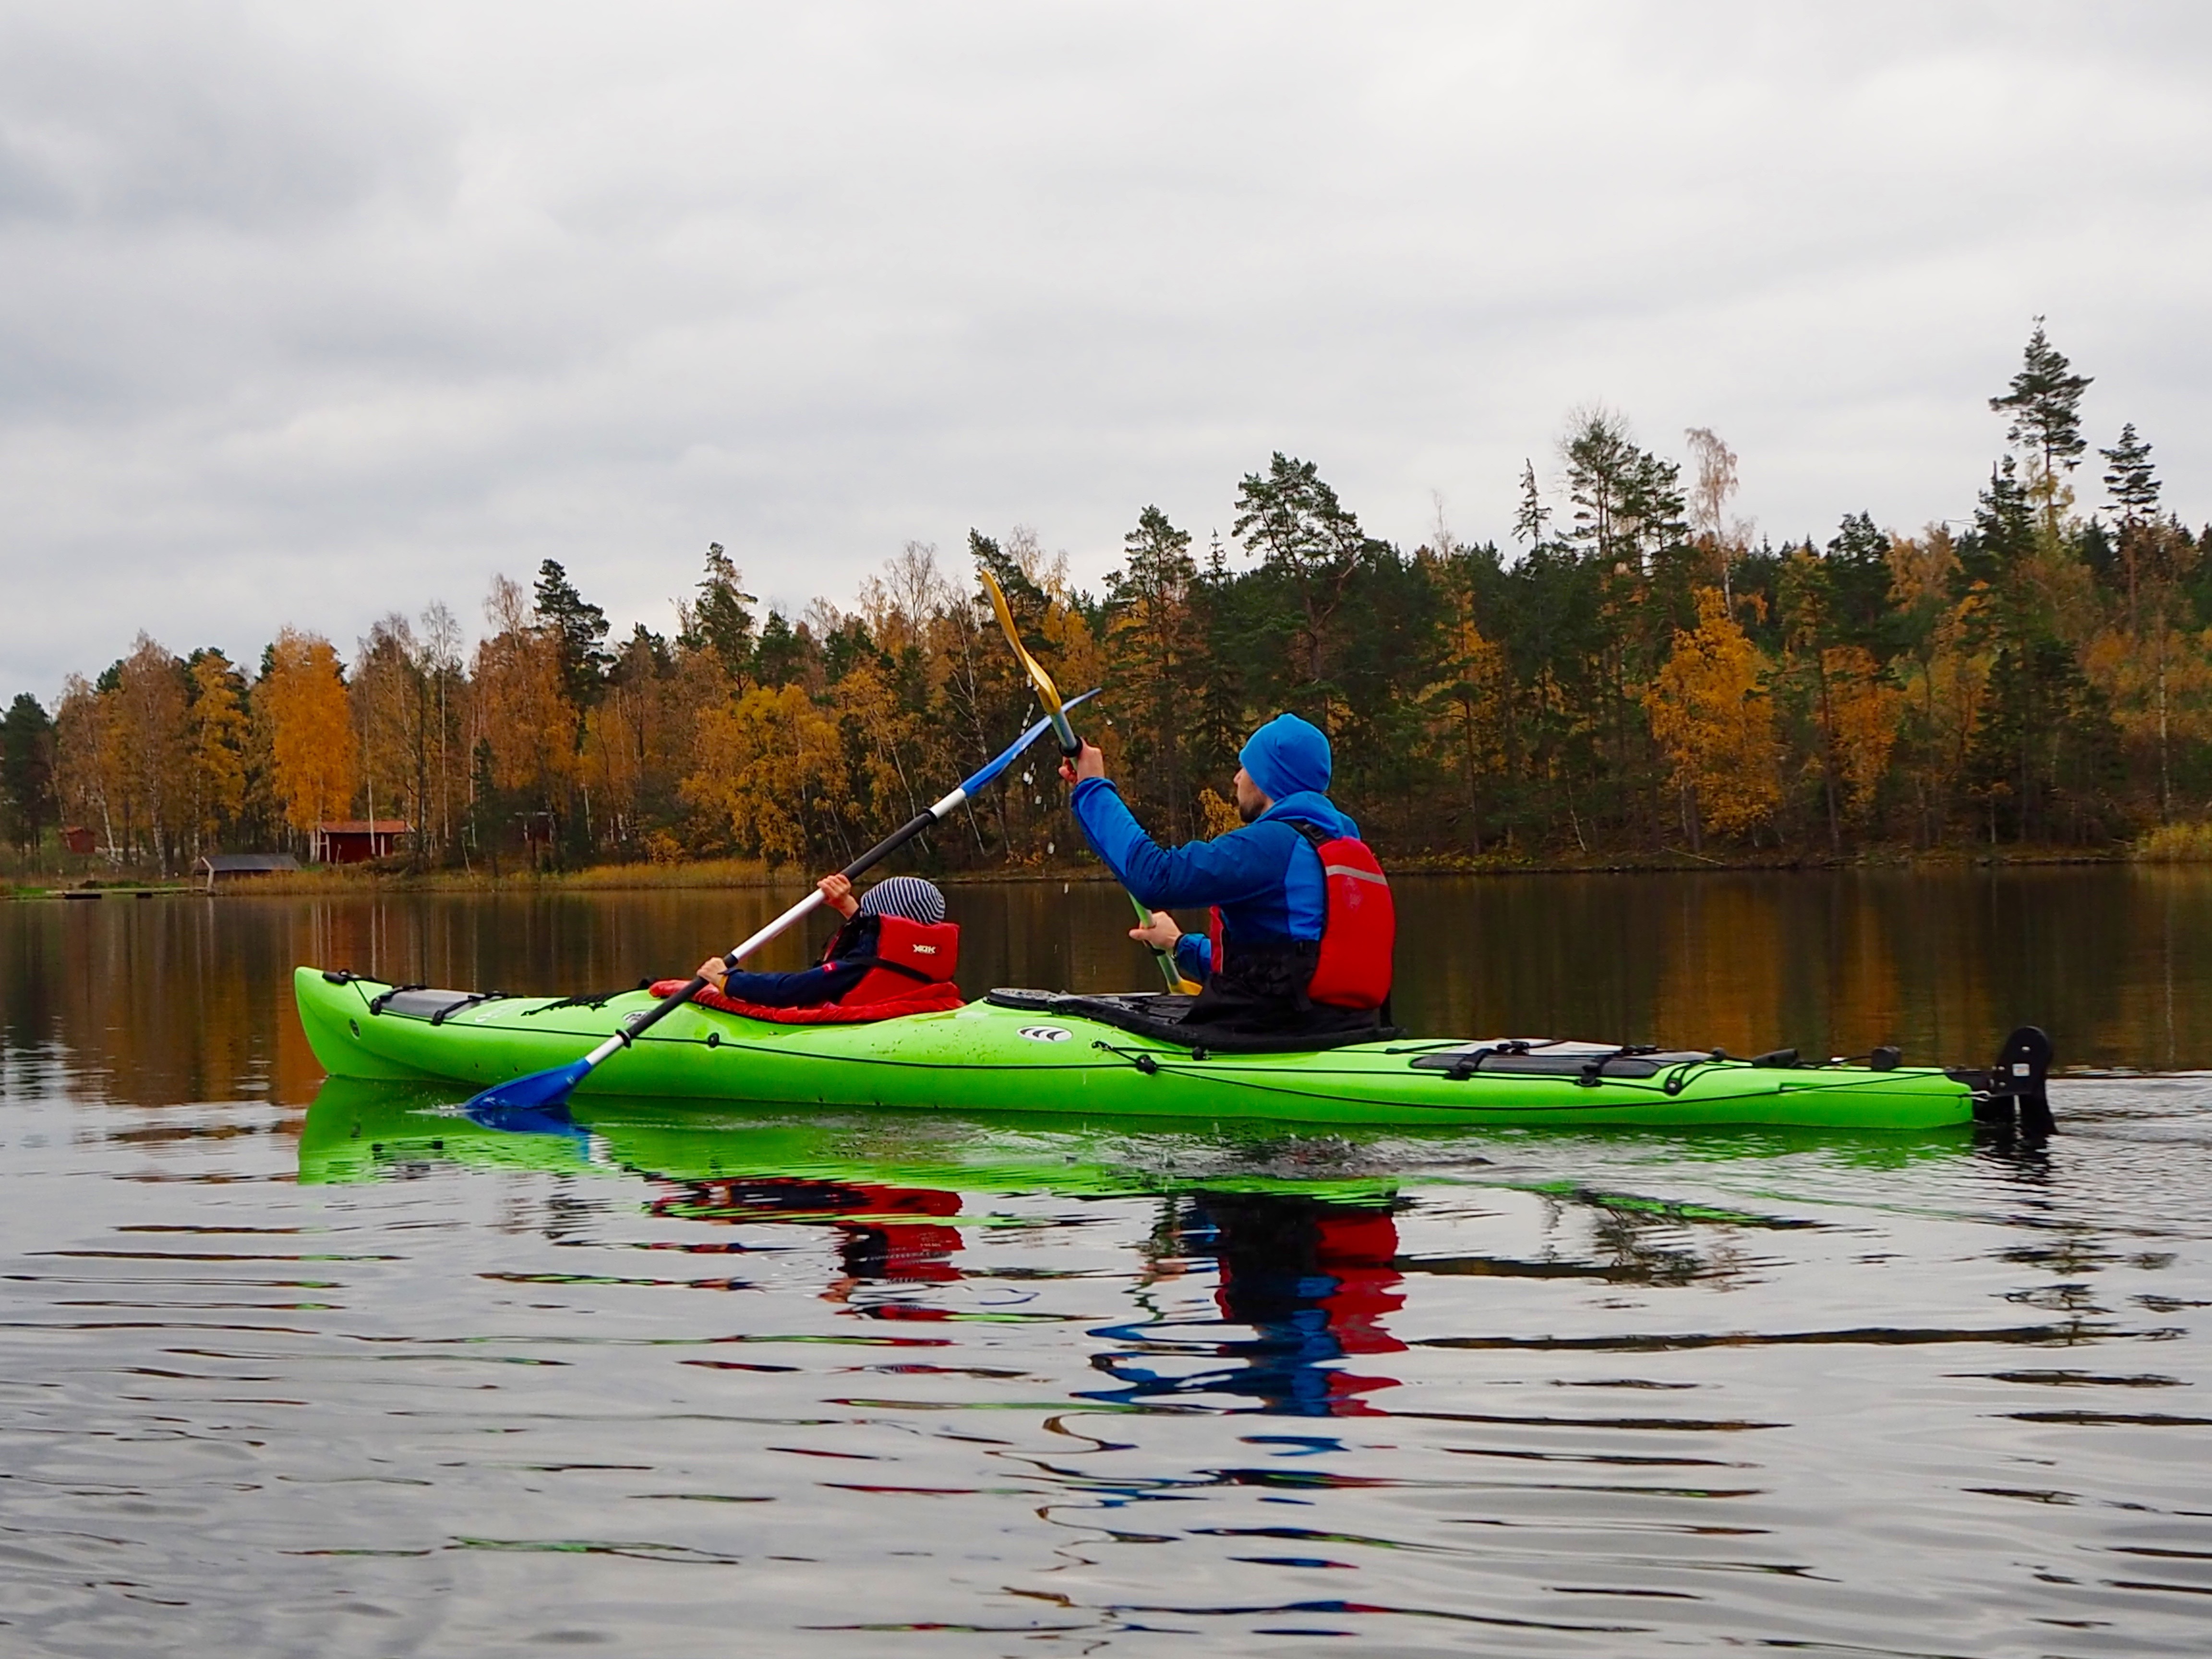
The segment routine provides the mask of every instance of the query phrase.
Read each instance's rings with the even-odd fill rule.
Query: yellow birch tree
[[[247,723],[234,666],[221,651],[210,649],[200,653],[190,667],[191,690],[188,738],[195,844],[203,849],[213,841],[223,822],[234,819],[242,809],[245,796]]]
[[[1699,622],[1696,630],[1675,630],[1672,654],[1642,696],[1655,738],[1671,761],[1675,781],[1692,805],[1692,822],[1727,835],[1745,834],[1770,817],[1781,795],[1777,769],[1779,751],[1771,704],[1763,687],[1764,664],[1759,653],[1729,612],[1719,589],[1700,587],[1697,593]]]
[[[499,789],[519,791],[551,805],[553,791],[574,772],[576,714],[564,690],[557,641],[537,623],[528,595],[514,580],[496,577],[484,610],[495,632],[478,645],[474,661],[474,706],[479,736],[489,742],[493,757],[493,777]]]
[[[310,836],[319,823],[350,810],[359,757],[358,744],[337,654],[329,639],[287,626],[272,646],[270,670],[256,687],[252,701],[255,718],[267,725],[272,790],[291,829]]]
[[[847,800],[837,722],[797,684],[779,688],[754,688],[732,702],[713,704],[699,710],[695,772],[681,785],[684,799],[720,824],[737,850],[756,852],[772,862],[808,857],[817,827],[834,824]]]

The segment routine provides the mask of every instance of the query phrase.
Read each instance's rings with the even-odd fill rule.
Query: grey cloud
[[[208,6],[94,6],[18,9],[0,26],[0,215],[112,228],[150,222],[198,219],[240,231],[262,232],[328,219],[352,210],[370,192],[399,184],[419,189],[434,183],[440,143],[438,112],[413,104],[397,86],[356,72],[337,39],[301,46],[249,13]]]
[[[1236,478],[1278,447],[1310,456],[1379,533],[1417,538],[1441,489],[1462,536],[1501,533],[1523,454],[1544,464],[1568,408],[1601,398],[1663,449],[1689,424],[1716,426],[1744,455],[1745,508],[1778,533],[1822,532],[1861,506],[1900,527],[1965,513],[2002,435],[1982,401],[2010,372],[2035,311],[2089,374],[2094,429],[2135,418],[2158,446],[2177,507],[2212,511],[2203,356],[2212,112],[2201,95],[2212,28],[2188,8],[1539,6],[954,4],[57,10],[1,27],[0,353],[2,690],[105,663],[138,626],[248,654],[287,619],[350,638],[382,611],[441,597],[468,616],[489,574],[556,557],[619,618],[665,626],[709,538],[732,544],[763,594],[840,598],[902,541],[1030,522],[1095,580],[1147,501],[1204,534],[1227,524]]]

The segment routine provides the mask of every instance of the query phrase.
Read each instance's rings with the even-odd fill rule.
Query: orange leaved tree
[[[1771,817],[1780,796],[1774,714],[1763,684],[1765,665],[1759,651],[1730,615],[1719,589],[1701,587],[1697,593],[1699,623],[1694,630],[1675,630],[1672,653],[1642,696],[1654,738],[1669,758],[1682,799],[1685,830],[1697,848],[1705,825],[1724,835],[1747,834]]]
[[[234,820],[242,809],[245,797],[247,724],[237,672],[222,652],[212,648],[197,653],[188,665],[191,690],[188,722],[192,833],[196,846],[212,847],[222,823]]]
[[[838,724],[829,712],[817,706],[801,686],[754,688],[732,702],[714,703],[698,711],[696,769],[681,786],[684,799],[706,814],[727,823],[729,842],[740,851],[754,851],[772,862],[812,857],[817,848],[845,850],[839,831],[848,797]]]
[[[273,791],[290,828],[310,836],[319,823],[349,810],[358,761],[358,744],[337,654],[326,637],[286,627],[271,647],[269,670],[256,686],[252,699],[253,716],[267,727]]]

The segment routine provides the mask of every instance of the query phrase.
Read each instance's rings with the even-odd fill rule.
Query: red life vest
[[[888,914],[879,917],[875,953],[836,957],[843,965],[866,965],[869,971],[836,1001],[811,1006],[769,1006],[726,996],[708,987],[693,999],[702,1006],[777,1024],[865,1023],[920,1012],[951,1011],[964,1006],[964,999],[951,981],[957,961],[959,927],[951,922],[927,925]],[[669,979],[650,988],[653,995],[665,998],[686,981]],[[845,933],[842,928],[825,951],[823,961],[828,963]]]
[[[1324,880],[1325,918],[1316,964],[1306,990],[1310,1002],[1356,1010],[1381,1009],[1392,988],[1395,927],[1394,901],[1380,865],[1364,842],[1352,837],[1330,837],[1310,823],[1291,818],[1291,823],[1310,842],[1321,860]],[[1219,973],[1224,957],[1224,930],[1220,908],[1214,906],[1211,916],[1212,972]]]

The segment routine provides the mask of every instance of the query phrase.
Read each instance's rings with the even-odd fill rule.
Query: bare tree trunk
[[[2166,651],[2166,641],[2162,628],[2157,682],[2160,757],[2160,802],[2161,823],[2169,821],[2171,811],[2171,787],[2169,761],[2169,732]]]

